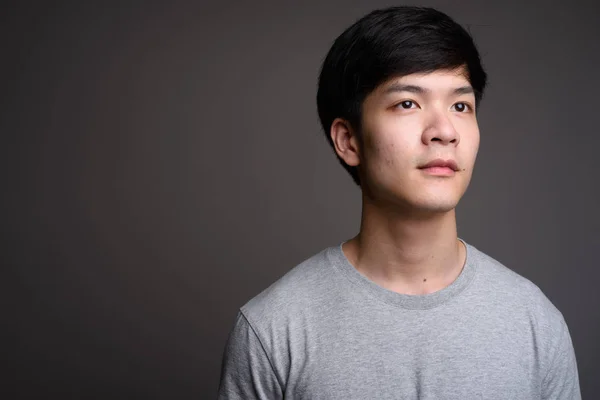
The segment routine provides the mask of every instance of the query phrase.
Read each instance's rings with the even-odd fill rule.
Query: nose
[[[443,145],[459,145],[460,137],[453,124],[448,113],[441,110],[432,110],[430,116],[427,121],[422,137],[423,143],[427,145],[436,142]]]

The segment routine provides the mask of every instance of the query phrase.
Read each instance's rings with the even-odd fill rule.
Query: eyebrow
[[[398,83],[393,83],[384,90],[384,94],[388,94],[396,92],[408,92],[420,94],[430,93],[431,91],[430,89],[415,85],[411,85]],[[453,89],[452,93],[456,95],[472,94],[475,92],[471,86],[463,86]]]

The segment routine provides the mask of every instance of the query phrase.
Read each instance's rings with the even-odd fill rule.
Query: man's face
[[[433,213],[446,212],[454,209],[465,192],[470,181],[479,145],[479,132],[475,111],[475,98],[470,84],[463,74],[463,69],[451,71],[442,70],[424,74],[413,74],[387,81],[366,97],[362,109],[362,144],[360,148],[360,167],[361,186],[366,195],[385,204],[390,203],[412,213],[427,215]],[[455,161],[458,171],[446,169],[422,169],[424,165],[436,159]]]

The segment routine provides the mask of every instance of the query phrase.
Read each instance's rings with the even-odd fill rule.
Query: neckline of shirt
[[[329,248],[329,258],[335,268],[354,284],[374,297],[390,305],[407,309],[412,309],[416,310],[429,309],[436,307],[461,293],[470,284],[474,277],[477,269],[477,264],[475,261],[475,255],[476,249],[459,237],[458,239],[464,244],[466,251],[465,263],[461,272],[455,280],[449,285],[435,292],[423,295],[417,295],[401,294],[385,288],[379,285],[362,274],[352,265],[343,252],[342,247],[346,241],[342,242],[338,245]]]

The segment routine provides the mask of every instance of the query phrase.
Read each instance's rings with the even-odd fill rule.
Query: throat
[[[453,257],[437,265],[433,262],[429,268],[424,266],[411,268],[404,266],[383,265],[382,260],[372,259],[365,257],[361,259],[352,257],[352,251],[348,258],[351,264],[364,276],[376,284],[386,289],[400,294],[413,295],[425,295],[433,293],[443,289],[452,284],[462,272],[466,259],[466,250],[460,240],[457,250]]]

